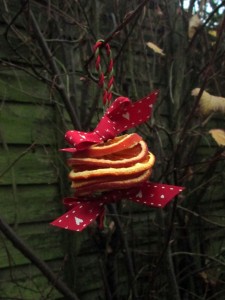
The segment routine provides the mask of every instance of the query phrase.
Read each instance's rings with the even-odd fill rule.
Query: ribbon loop
[[[108,109],[93,132],[82,132],[74,130],[67,131],[65,138],[68,143],[73,146],[70,148],[63,149],[61,151],[74,152],[86,149],[94,144],[103,142],[113,138],[122,132],[138,125],[145,122],[150,116],[152,111],[152,107],[155,102],[158,95],[158,91],[156,91],[136,102],[132,103],[131,100],[125,97],[118,97],[114,102]]]
[[[96,128],[95,127],[94,133],[96,133],[99,137],[101,141],[106,141],[113,138],[117,135],[117,126],[116,122],[112,121],[106,114],[100,121]]]
[[[90,133],[73,130],[69,130],[71,131],[67,131],[65,135],[65,140],[74,147],[72,148],[61,149],[61,151],[64,151],[72,153],[86,149],[92,145],[96,143],[98,143],[102,142],[102,138],[95,132],[90,132]]]

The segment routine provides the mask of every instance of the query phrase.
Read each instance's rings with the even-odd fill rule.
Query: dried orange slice
[[[94,165],[97,168],[104,168],[113,167],[115,168],[131,166],[131,165],[144,159],[146,156],[148,152],[148,148],[145,142],[144,141],[140,141],[139,143],[132,147],[128,149],[113,153],[113,154],[108,155],[104,156],[101,158],[92,158],[90,157],[80,158],[75,157],[68,159],[67,163],[71,167],[75,169],[73,170],[80,171],[85,169],[85,167],[88,171],[90,166],[92,170]]]
[[[77,187],[76,186],[75,182],[72,183],[72,188],[75,188],[75,192],[76,196],[84,196],[97,191],[100,192],[105,191],[109,191],[115,189],[126,189],[132,187],[137,184],[147,180],[151,174],[152,170],[150,169],[149,169],[137,176],[137,174],[130,176],[122,176],[117,178],[117,181],[114,176],[114,180],[94,182],[85,184]]]
[[[124,175],[130,175],[135,173],[139,173],[146,170],[151,168],[155,162],[155,158],[153,154],[149,152],[149,153],[145,160],[140,162],[137,162],[131,166],[127,167],[123,167],[115,168],[117,167],[99,168],[99,169],[76,172],[73,169],[69,174],[69,178],[73,181],[82,179],[86,179],[95,177],[99,177],[111,175],[117,176]]]
[[[115,189],[124,189],[129,188],[139,183],[147,180],[151,174],[155,159],[154,155],[150,152],[148,150],[147,144],[143,141],[141,137],[135,133],[117,137],[102,144],[97,144],[92,146],[88,149],[73,154],[72,158],[68,159],[67,163],[72,169],[68,176],[72,182],[72,187],[75,191],[75,196],[83,196],[97,192],[107,191]]]
[[[142,174],[146,172],[146,171],[142,172],[129,175],[114,176],[112,175],[102,177],[104,178],[99,177],[95,178],[84,179],[73,181],[72,182],[72,187],[77,189],[78,188],[86,187],[88,186],[97,184],[102,183],[108,183],[114,181],[130,180],[131,179],[140,177]]]
[[[136,144],[143,139],[138,135],[139,134],[133,133],[131,134],[126,134],[107,141],[107,142],[90,146],[87,150],[81,151],[74,153],[73,157],[100,157],[114,153],[125,149],[131,146]]]

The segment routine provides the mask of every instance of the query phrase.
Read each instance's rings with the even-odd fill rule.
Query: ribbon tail
[[[144,204],[150,206],[155,207],[159,207],[163,208],[164,207],[177,195],[184,190],[184,187],[156,183],[148,182],[144,182],[139,188],[136,193],[136,194],[129,198],[131,200],[135,202]]]
[[[80,202],[76,202],[71,209],[61,216],[49,224],[51,224],[51,225],[70,230],[77,231],[82,231],[100,215],[102,215],[102,214],[104,210],[103,203],[96,201],[90,202],[92,201],[83,201],[82,203]]]

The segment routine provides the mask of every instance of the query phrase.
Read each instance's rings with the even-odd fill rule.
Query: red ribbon
[[[106,141],[115,137],[122,132],[138,125],[145,122],[151,115],[152,107],[156,100],[159,91],[156,91],[136,102],[132,103],[128,98],[122,97],[118,97],[108,109],[93,132],[84,132],[73,130],[67,131],[65,135],[66,141],[74,147],[72,148],[61,149],[65,151],[73,153],[77,151],[86,149],[93,144],[100,143]]]
[[[129,200],[149,206],[162,208],[173,198],[185,188],[182,187],[149,182],[144,182],[132,188],[125,190],[116,190],[112,192],[104,192],[101,196],[88,198],[82,198],[82,202],[80,198],[64,198],[64,204],[69,210],[64,214],[52,222],[51,224],[55,226],[70,230],[77,231],[81,231],[87,227],[91,223],[99,217],[101,217],[104,212],[104,205],[107,204],[125,199]]]
[[[104,205],[109,203],[118,201],[122,199],[127,199],[139,203],[154,207],[164,207],[174,197],[184,189],[182,187],[148,182],[144,182],[135,186],[132,188],[121,190],[114,190],[109,192],[105,192],[100,196],[95,196],[76,198],[68,198],[64,199],[64,205],[69,209],[67,213],[64,214],[51,223],[52,225],[71,230],[80,231],[87,227],[92,222],[97,218],[101,218],[104,213]],[[139,101],[132,103],[128,98],[122,97],[118,97],[108,109],[93,132],[84,132],[73,130],[66,132],[65,139],[74,147],[61,150],[73,153],[77,151],[85,150],[93,144],[100,143],[113,138],[122,132],[138,125],[146,121],[150,116],[153,104],[155,103],[158,94],[157,90]]]

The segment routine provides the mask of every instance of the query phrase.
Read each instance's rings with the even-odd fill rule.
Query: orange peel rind
[[[91,146],[87,149],[82,151],[79,151],[73,154],[73,157],[77,158],[82,157],[101,157],[107,155],[109,155],[127,148],[131,145],[133,146],[137,144],[138,142],[142,140],[142,137],[135,133],[131,133],[133,134],[127,134],[120,136],[118,136],[103,143],[96,144]]]
[[[147,146],[145,142],[141,140],[138,144],[135,144],[134,146],[124,150],[118,152],[114,152],[113,154],[106,155],[101,158],[93,157],[81,157],[79,158],[75,157],[68,159],[67,163],[70,167],[74,167],[74,169],[78,171],[85,166],[88,169],[89,166],[93,167],[91,166],[106,168],[112,167],[117,168],[129,166],[143,160],[148,152],[148,150]]]
[[[86,179],[96,177],[102,177],[112,175],[116,177],[116,176],[127,175],[131,175],[137,173],[139,173],[145,171],[153,166],[155,159],[153,154],[149,152],[147,157],[146,157],[144,161],[137,162],[133,165],[126,167],[117,168],[113,167],[103,168],[97,169],[78,172],[72,170],[69,175],[69,178],[74,181],[75,180]]]
[[[107,191],[109,191],[117,189],[126,189],[138,184],[147,180],[151,174],[152,170],[147,170],[139,174],[137,174],[129,176],[119,176],[116,178],[107,178],[103,180],[98,180],[86,182],[81,183],[80,185],[75,183],[74,181],[72,184],[72,188],[75,188],[76,192],[76,196],[85,196],[91,193]]]
[[[147,180],[151,174],[155,160],[155,156],[149,151],[147,145],[139,135],[135,133],[123,135],[110,140],[104,143],[93,145],[88,149],[73,154],[73,157],[68,159],[68,164],[72,169],[69,174],[69,178],[72,182],[72,187],[75,191],[75,196],[85,196],[97,192],[107,191],[117,189],[126,189]]]

